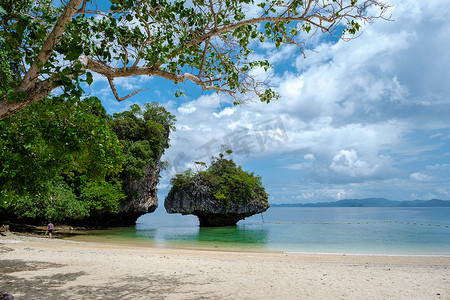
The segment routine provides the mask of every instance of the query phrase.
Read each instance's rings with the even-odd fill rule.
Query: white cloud
[[[230,116],[234,114],[235,110],[233,107],[226,107],[226,108],[222,110],[218,113],[213,113],[213,115],[217,118],[223,117],[226,116]]]
[[[196,111],[197,109],[198,108],[194,107],[193,102],[192,104],[191,102],[187,104],[179,107],[177,110],[180,113],[184,115],[190,114]]]
[[[309,52],[306,59],[292,47],[282,48],[279,52],[266,42],[260,49],[267,51],[262,54],[258,52],[259,58],[269,58],[276,68],[267,73],[254,69],[253,74],[263,78],[269,76],[270,82],[279,92],[282,98],[269,104],[256,102],[248,103],[248,106],[232,107],[229,100],[220,103],[215,95],[203,95],[188,103],[169,102],[167,108],[177,116],[177,131],[171,134],[171,148],[166,152],[165,159],[171,163],[172,171],[182,171],[196,160],[208,161],[209,156],[217,154],[221,144],[229,143],[235,151],[234,157],[240,165],[251,161],[255,173],[264,173],[275,178],[266,183],[276,202],[301,200],[313,201],[354,197],[392,197],[400,200],[409,197],[448,196],[448,146],[450,122],[450,86],[448,82],[450,35],[450,22],[447,17],[450,11],[450,4],[447,0],[425,1],[403,0],[394,2],[392,22],[379,21],[364,27],[364,34],[353,41],[333,43],[319,38],[313,41],[315,52]],[[142,87],[142,82],[118,82],[123,88]],[[416,131],[434,130],[417,137]],[[269,161],[283,161],[277,165]]]
[[[353,197],[354,193],[352,190],[348,190],[344,188],[334,187],[336,188],[326,188],[309,190],[303,191],[297,195],[293,196],[290,202],[300,202],[302,203],[317,202],[317,199],[340,200]]]
[[[373,174],[376,170],[378,166],[372,166],[368,163],[358,158],[356,151],[353,149],[351,150],[340,150],[339,153],[334,156],[330,168],[338,173],[341,173],[351,177],[362,176],[368,176]]]
[[[426,166],[426,169],[431,170],[450,170],[450,164],[436,164],[434,165]]]
[[[312,161],[316,160],[315,156],[312,154],[309,153],[304,155],[304,159],[307,161]]]
[[[411,179],[418,181],[430,181],[434,179],[430,176],[423,173],[413,173],[410,175]]]
[[[298,164],[294,164],[283,166],[283,168],[293,170],[300,170],[305,169],[311,167],[311,164],[309,163],[302,163]]]

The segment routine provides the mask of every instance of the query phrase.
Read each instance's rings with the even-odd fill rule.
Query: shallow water
[[[262,215],[256,215],[241,221],[234,227],[208,228],[200,228],[196,216],[169,215],[161,208],[154,213],[144,215],[138,219],[136,226],[91,232],[91,238],[124,243],[136,243],[158,247],[211,248],[243,250],[263,250],[305,253],[349,253],[372,254],[450,255],[450,208],[318,208],[272,207]]]

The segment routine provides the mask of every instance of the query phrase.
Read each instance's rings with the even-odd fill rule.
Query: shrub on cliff
[[[237,166],[233,160],[227,159],[222,152],[218,157],[214,157],[210,166],[203,171],[195,172],[189,170],[181,174],[178,174],[170,180],[174,188],[191,189],[195,186],[205,191],[209,191],[209,197],[223,203],[232,203],[240,205],[245,204],[250,201],[254,203],[268,204],[267,195],[263,186],[261,176],[256,175],[252,172],[247,172],[243,170],[241,166]],[[231,154],[231,149],[226,151]]]
[[[264,212],[269,208],[268,197],[262,184],[261,177],[243,170],[231,160],[225,158],[223,153],[218,157],[214,157],[210,166],[208,167],[203,163],[198,163],[204,166],[207,170],[195,172],[188,170],[181,174],[177,174],[171,181],[172,187],[165,200],[165,208],[168,213],[194,214],[200,219],[200,226],[234,226],[238,221],[255,214]],[[231,153],[230,149],[226,153]]]

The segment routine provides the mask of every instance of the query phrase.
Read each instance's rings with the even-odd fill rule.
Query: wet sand
[[[0,237],[0,292],[9,292],[17,299],[450,299],[450,256],[393,256],[294,254],[270,252],[244,252],[212,250],[169,249],[146,246],[83,242],[16,235],[9,233]]]

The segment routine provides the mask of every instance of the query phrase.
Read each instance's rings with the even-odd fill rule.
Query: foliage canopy
[[[83,95],[82,83],[93,83],[92,71],[106,77],[115,96],[120,101],[136,93],[123,97],[119,96],[114,85],[114,78],[141,75],[157,76],[176,83],[190,80],[203,89],[226,93],[232,96],[237,104],[255,96],[265,103],[277,97],[276,93],[253,72],[256,68],[269,69],[268,61],[251,58],[253,44],[268,41],[279,47],[286,44],[296,45],[302,53],[305,49],[307,36],[319,31],[345,40],[358,33],[360,26],[377,18],[385,18],[387,5],[378,0],[236,0],[232,1],[212,0],[114,0],[98,2],[94,0],[71,0],[63,1],[43,0],[0,0],[0,64],[0,119],[13,114],[35,102],[44,98],[55,89],[59,88],[59,96],[64,98]]]
[[[122,146],[117,137],[110,127],[103,107],[98,98],[70,99],[63,101],[56,97],[36,103],[20,112],[16,117],[0,120],[0,190],[4,194],[19,195],[46,193],[50,188],[53,179],[68,170],[82,172],[93,180],[104,180],[106,176],[117,173],[121,169],[122,157]]]
[[[0,215],[4,211],[17,217],[32,219],[47,219],[58,220],[73,219],[118,211],[120,203],[133,195],[125,189],[131,180],[140,180],[147,169],[152,167],[169,145],[168,140],[170,130],[174,130],[174,117],[163,108],[155,103],[146,103],[143,109],[135,104],[130,111],[108,116],[98,98],[71,99],[61,102],[59,97],[52,97],[36,103],[20,112],[15,116],[0,121]]]

